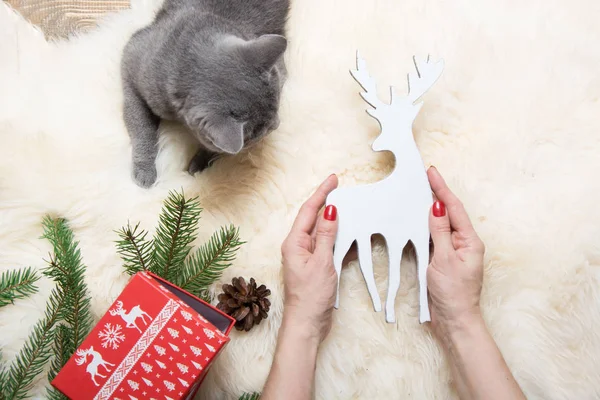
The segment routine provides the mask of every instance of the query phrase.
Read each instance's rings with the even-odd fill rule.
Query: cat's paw
[[[198,172],[201,172],[212,164],[216,157],[216,155],[204,150],[200,150],[192,159],[189,164],[188,169],[188,174],[193,175]]]
[[[156,182],[157,176],[157,172],[156,167],[154,163],[150,164],[144,163],[134,163],[133,168],[133,179],[137,185],[143,188],[149,188]]]

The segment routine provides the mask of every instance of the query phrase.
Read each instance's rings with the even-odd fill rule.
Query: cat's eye
[[[240,112],[236,111],[231,111],[230,114],[230,116],[239,121],[242,121],[244,118],[244,114]]]

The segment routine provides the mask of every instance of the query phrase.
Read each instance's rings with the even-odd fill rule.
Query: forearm
[[[284,312],[284,319],[279,331],[278,341],[271,370],[260,400],[277,400],[281,399],[292,400],[305,400],[312,399],[314,394],[314,381],[317,351],[319,346],[319,337],[311,331],[310,327],[298,322],[291,317],[287,317]]]
[[[449,333],[446,345],[455,376],[460,397],[464,400],[501,400],[526,399],[518,384],[511,373],[500,351],[486,327],[482,317],[474,317]]]

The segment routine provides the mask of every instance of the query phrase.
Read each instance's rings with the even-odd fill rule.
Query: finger
[[[320,257],[333,259],[333,250],[336,238],[338,226],[337,215],[337,210],[335,205],[328,205],[325,209],[323,215],[320,217],[317,225],[315,241],[315,249],[314,253]]]
[[[427,172],[431,187],[437,199],[445,204],[451,228],[466,236],[472,236],[476,234],[467,213],[462,203],[454,193],[450,190],[445,181],[439,172],[435,167],[430,167]]]
[[[301,233],[311,234],[316,222],[319,209],[323,206],[329,193],[337,187],[338,183],[336,175],[332,174],[323,182],[315,192],[301,207],[291,229],[290,234]]]
[[[452,231],[449,218],[446,211],[444,203],[439,200],[434,202],[431,208],[429,216],[429,228],[434,247],[434,251],[435,255],[440,254],[448,254],[455,250],[452,241]]]

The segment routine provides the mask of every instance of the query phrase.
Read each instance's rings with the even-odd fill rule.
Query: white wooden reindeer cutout
[[[123,307],[123,302],[119,300],[116,304],[116,308],[109,311],[112,316],[119,315],[123,320],[126,324],[126,328],[136,328],[140,333],[142,332],[136,323],[137,318],[141,318],[144,325],[148,325],[144,317],[148,317],[151,321],[151,317],[145,312],[141,309],[139,305],[134,306],[128,313]]]
[[[335,308],[339,308],[339,283],[343,259],[353,242],[357,241],[359,262],[375,311],[381,311],[381,303],[374,277],[371,249],[371,235],[382,234],[386,240],[389,258],[388,289],[386,303],[386,322],[395,322],[395,300],[400,284],[400,266],[403,249],[410,240],[414,244],[417,256],[420,312],[419,318],[421,323],[430,320],[427,295],[426,271],[429,261],[429,237],[428,218],[433,199],[426,171],[413,137],[412,125],[423,103],[416,103],[440,76],[444,67],[443,59],[433,64],[429,59],[420,62],[413,58],[416,71],[408,75],[408,96],[400,97],[390,87],[390,104],[384,103],[377,96],[375,80],[368,74],[365,62],[357,51],[357,70],[350,72],[364,90],[360,95],[372,107],[366,111],[380,123],[381,132],[372,145],[374,151],[391,151],[395,156],[396,163],[394,171],[382,181],[362,186],[338,188],[328,196],[327,203],[335,205],[338,211],[339,227],[334,250],[334,263],[338,278],[338,289]]]
[[[87,365],[86,370],[91,376],[92,380],[96,386],[100,386],[99,385],[96,380],[96,377],[106,378],[106,375],[101,375],[98,371],[99,366],[103,366],[107,373],[112,371],[107,367],[110,366],[115,367],[115,365],[104,360],[101,354],[93,349],[93,345],[88,349],[78,349],[76,353],[77,359],[76,357],[75,361],[77,365],[82,365],[86,363],[88,355],[92,357],[91,362]]]

